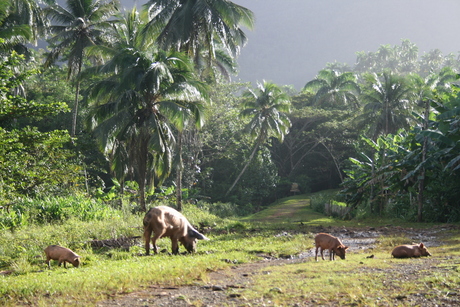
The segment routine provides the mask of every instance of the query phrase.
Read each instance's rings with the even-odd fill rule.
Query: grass
[[[205,211],[186,206],[183,211],[192,224],[212,228],[206,235],[211,240],[198,242],[198,253],[191,255],[177,255],[161,254],[145,257],[142,242],[128,250],[114,249],[93,249],[88,242],[94,239],[107,239],[125,236],[140,236],[143,215],[127,214],[89,222],[71,219],[59,224],[33,225],[0,233],[0,271],[10,271],[10,275],[0,275],[0,305],[13,306],[20,304],[30,304],[36,306],[57,306],[90,305],[114,295],[131,292],[149,285],[159,284],[172,286],[205,283],[208,279],[206,272],[224,269],[232,265],[252,262],[260,259],[257,255],[261,253],[277,257],[281,255],[297,255],[313,247],[313,227],[321,226],[358,227],[398,226],[428,228],[433,224],[408,224],[398,220],[369,219],[358,221],[343,221],[327,217],[312,210],[305,195],[298,195],[285,199],[250,217],[226,219],[220,218]],[[311,259],[296,264],[265,268],[270,274],[260,274],[255,279],[254,287],[244,290],[244,297],[275,305],[283,306],[291,302],[307,302],[313,305],[327,304],[330,300],[358,306],[385,304],[385,300],[402,292],[419,291],[421,282],[417,281],[399,283],[389,280],[384,271],[402,263],[389,257],[391,247],[409,241],[405,236],[388,236],[379,240],[379,247],[372,252],[376,258],[368,259],[365,252],[350,252],[345,260],[315,262]],[[460,234],[458,230],[446,230],[443,237],[443,244],[429,250],[434,254],[451,256],[433,265],[442,267],[436,274],[427,274],[422,283],[442,293],[447,293],[459,279]],[[82,267],[58,268],[54,262],[50,271],[45,265],[43,249],[50,244],[59,244],[71,248],[82,257]],[[158,241],[159,249],[171,249],[170,239],[163,239]],[[288,230],[289,235],[279,235]],[[442,274],[443,267],[449,274]],[[458,273],[454,277],[451,272]]]
[[[271,273],[259,277],[256,281],[256,286],[247,291],[244,295],[250,299],[267,299],[278,305],[284,304],[290,301],[295,302],[306,302],[321,305],[331,301],[340,301],[346,304],[356,301],[356,297],[361,297],[371,289],[375,291],[379,291],[383,289],[384,285],[376,281],[380,273],[376,273],[372,269],[377,267],[382,269],[382,263],[376,264],[375,261],[361,259],[363,256],[353,255],[346,261],[324,261],[316,262],[312,260],[297,264],[266,268],[263,270]],[[372,278],[363,278],[363,267],[372,272]],[[280,291],[273,291],[276,287]],[[389,264],[383,264],[385,267]]]
[[[404,298],[406,295],[423,293],[427,296],[438,294],[442,296],[448,296],[451,292],[457,293],[459,289],[460,278],[458,261],[460,257],[459,251],[447,257],[442,256],[443,247],[431,248],[432,254],[441,255],[439,261],[426,258],[414,259],[392,259],[389,255],[390,249],[384,248],[380,251],[373,250],[374,258],[368,258],[362,253],[351,253],[347,255],[347,260],[323,261],[315,262],[313,257],[304,262],[281,266],[265,267],[261,273],[256,276],[254,286],[241,293],[246,299],[275,306],[288,306],[291,301],[311,305],[333,305],[339,303],[345,306],[406,306],[404,301],[398,301],[398,297]],[[405,268],[409,266],[420,266],[427,261],[434,261],[427,266],[430,270],[420,272],[420,276],[416,278],[406,276]]]

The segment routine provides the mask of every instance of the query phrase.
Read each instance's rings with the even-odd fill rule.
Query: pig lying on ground
[[[416,257],[427,256],[431,256],[430,252],[427,249],[423,243],[419,243],[421,244],[407,245],[401,245],[394,248],[392,252],[392,256],[396,258],[407,258]]]
[[[330,260],[335,260],[335,254],[337,254],[341,259],[345,259],[345,252],[348,247],[343,244],[340,239],[329,234],[324,233],[320,233],[315,236],[316,253],[315,251],[315,260],[318,261],[318,249],[320,248],[321,256],[324,261],[323,250],[329,250]]]
[[[158,206],[160,207],[151,208],[146,214],[143,221],[145,245],[146,254],[149,255],[150,243],[150,239],[153,231],[154,235],[151,240],[153,245],[154,254],[158,253],[156,243],[157,239],[165,237],[170,237],[172,244],[172,254],[178,254],[179,250],[178,242],[181,242],[189,253],[196,251],[196,246],[197,240],[210,240],[196,230],[195,230],[184,216],[179,212],[172,208],[165,206]]]
[[[49,245],[44,251],[46,255],[46,261],[48,265],[49,269],[50,267],[50,260],[57,260],[58,262],[58,266],[62,266],[61,265],[63,262],[66,269],[66,262],[72,263],[74,267],[78,267],[80,264],[80,256],[79,256],[71,250],[57,245]]]

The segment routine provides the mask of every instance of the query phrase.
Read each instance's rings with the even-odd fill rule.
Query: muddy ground
[[[213,272],[209,272],[209,281],[206,285],[198,284],[194,286],[168,287],[157,285],[149,285],[144,289],[123,295],[117,295],[96,305],[101,307],[118,306],[163,306],[186,307],[195,306],[199,307],[210,306],[276,306],[267,299],[247,300],[242,294],[243,290],[251,287],[254,277],[261,274],[268,274],[271,267],[302,262],[311,261],[310,257],[314,257],[314,248],[299,255],[286,256],[282,259],[260,254],[260,261],[253,263],[236,265],[227,270]],[[460,228],[456,226],[446,225],[423,230],[406,229],[399,227],[359,228],[354,229],[336,228],[320,228],[312,229],[312,232],[327,232],[342,238],[343,243],[350,247],[349,252],[362,250],[372,256],[372,250],[375,246],[380,236],[403,234],[416,242],[423,242],[429,247],[439,246],[440,239],[447,229]],[[423,261],[396,263],[390,268],[382,269],[389,278],[386,282],[389,290],[397,290],[397,285],[393,280],[418,280],[423,272],[439,272],[451,274],[459,274],[457,269],[460,259],[453,259],[443,255],[423,259]],[[388,298],[378,306],[460,306],[460,285],[451,289],[447,295],[437,293],[426,284],[425,290],[418,293],[408,294],[401,294],[391,298],[392,303],[388,303]],[[344,306],[340,301],[319,302],[312,298],[307,298],[297,302],[292,302],[287,306]],[[440,267],[436,265],[446,259],[458,265],[454,267]],[[346,306],[363,306],[359,303],[353,303]],[[282,232],[278,235],[290,235],[286,232]]]

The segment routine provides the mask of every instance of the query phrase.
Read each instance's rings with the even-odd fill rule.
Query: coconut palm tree
[[[251,162],[260,146],[271,136],[278,138],[281,143],[292,124],[286,114],[290,111],[290,97],[279,87],[273,83],[264,81],[262,84],[258,83],[258,90],[254,91],[250,89],[243,93],[243,110],[240,115],[243,117],[250,117],[251,119],[246,128],[250,135],[255,138],[255,142],[254,147],[245,165],[234,182],[226,193],[226,197],[231,192],[244,173]]]
[[[0,43],[0,53],[9,52],[19,45],[23,45],[31,39],[32,35],[31,29],[28,25],[24,24],[18,24],[11,15],[11,11],[12,1],[7,0],[0,3],[0,38],[3,40]]]
[[[248,40],[241,26],[252,29],[254,22],[254,17],[251,11],[228,0],[149,0],[144,6],[148,13],[150,20],[146,28],[147,32],[155,36],[160,47],[165,50],[172,49],[184,52],[194,59],[196,64],[204,60],[203,65],[209,69],[214,66],[217,58],[216,51],[222,50],[233,59],[238,54],[240,49]]]
[[[366,82],[365,89],[360,97],[361,100],[364,104],[363,113],[357,117],[358,126],[362,128],[366,127],[373,140],[377,139],[379,135],[395,134],[401,128],[408,127],[413,118],[411,114],[412,105],[410,103],[410,88],[406,79],[402,76],[397,75],[386,69],[383,73],[379,74],[374,73],[366,75]]]
[[[90,92],[90,98],[94,103],[90,112],[89,123],[105,152],[114,157],[114,167],[124,170],[120,176],[124,176],[129,172],[139,184],[141,210],[146,210],[145,199],[146,188],[154,186],[155,179],[162,180],[169,174],[172,162],[172,145],[174,141],[172,125],[181,132],[187,119],[192,118],[197,126],[202,126],[202,104],[206,97],[206,87],[200,82],[196,81],[192,64],[189,58],[182,53],[158,50],[153,42],[147,40],[141,35],[145,23],[134,9],[114,24],[113,45],[92,47],[88,52],[92,53],[100,52],[111,58],[108,62],[97,68],[98,73],[105,74],[107,78],[93,85]]]
[[[396,49],[397,55],[399,58],[400,62],[399,66],[401,67],[399,69],[401,73],[408,73],[413,72],[418,70],[419,63],[418,62],[418,47],[407,39],[402,39],[401,46]]]
[[[445,92],[450,90],[450,84],[456,80],[456,73],[451,68],[446,67],[438,74],[432,74],[425,78],[423,78],[418,75],[411,75],[410,80],[412,84],[413,93],[418,104],[423,107],[424,110],[422,118],[422,130],[427,130],[429,127],[431,108],[431,102],[433,102],[435,90],[439,92]],[[425,181],[425,175],[426,171],[424,166],[422,166],[418,175],[418,192],[417,196],[418,210],[418,216],[417,218],[418,222],[422,222],[423,216],[422,218]],[[424,135],[421,151],[421,160],[420,165],[424,165],[427,158],[428,144],[428,137]]]
[[[52,23],[50,29],[52,37],[48,41],[52,47],[51,51],[48,55],[44,67],[48,67],[65,54],[68,67],[68,79],[79,74],[80,74],[85,56],[85,48],[102,43],[105,31],[108,29],[111,23],[109,20],[118,10],[119,3],[115,0],[66,0],[65,7],[55,3],[49,6],[44,9],[45,15],[49,18]],[[80,82],[77,78],[74,105],[72,116],[71,136],[75,136],[77,119],[80,89]]]
[[[6,41],[0,45],[0,52],[14,50],[19,53],[28,55],[30,49],[25,45],[28,43],[36,44],[38,39],[45,36],[48,22],[44,17],[38,1],[34,0],[18,0],[14,1],[10,0],[5,0],[0,2],[0,38],[2,38]]]
[[[304,86],[303,91],[308,92],[313,92],[315,95],[314,102],[319,105],[339,107],[345,107],[350,106],[354,108],[359,107],[358,96],[360,92],[360,89],[357,83],[357,79],[354,73],[348,72],[339,73],[338,71],[330,69],[324,69],[320,71],[315,79],[309,82]]]

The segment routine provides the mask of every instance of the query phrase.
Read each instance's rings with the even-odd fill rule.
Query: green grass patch
[[[283,306],[291,302],[302,302],[307,304],[322,305],[335,301],[339,301],[345,305],[358,301],[372,303],[366,297],[370,289],[378,293],[385,290],[385,284],[378,280],[384,273],[377,270],[389,266],[389,262],[383,262],[376,259],[367,259],[361,254],[349,254],[347,260],[325,261],[321,260],[316,262],[311,258],[301,263],[265,268],[256,279],[256,285],[243,293],[246,298],[265,302],[270,301],[275,305]],[[379,254],[375,257],[382,257],[384,254]]]

